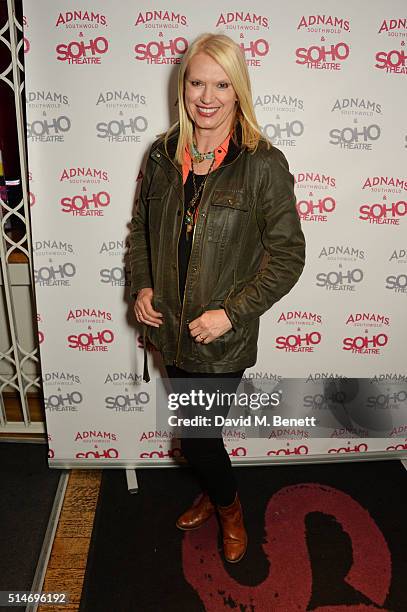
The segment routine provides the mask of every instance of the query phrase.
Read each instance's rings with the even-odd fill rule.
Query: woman
[[[293,181],[284,155],[262,136],[254,111],[248,70],[240,47],[226,35],[202,34],[189,48],[180,66],[178,82],[179,120],[154,142],[150,150],[140,195],[138,211],[133,219],[130,238],[131,294],[135,296],[134,309],[137,321],[143,323],[144,351],[144,380],[149,381],[145,336],[159,349],[172,384],[193,377],[205,391],[218,380],[220,390],[235,391],[245,369],[256,364],[259,317],[295,285],[303,269],[305,258],[305,242],[295,204]],[[199,527],[216,511],[221,522],[225,559],[231,562],[238,562],[246,552],[247,538],[234,473],[218,426],[204,437],[181,437],[182,452],[201,480],[204,492],[199,501],[178,518],[177,527],[190,530]],[[230,406],[214,406],[213,413],[226,415]]]

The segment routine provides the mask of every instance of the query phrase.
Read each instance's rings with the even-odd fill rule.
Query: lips
[[[214,116],[219,109],[221,107],[208,107],[208,108],[196,106],[199,115],[203,117],[210,117]]]

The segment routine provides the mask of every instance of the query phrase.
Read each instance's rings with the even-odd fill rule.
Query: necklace
[[[206,153],[202,153],[197,149],[196,145],[193,141],[192,144],[192,156],[195,162],[199,163],[205,160],[206,159],[214,159],[215,155],[214,150]]]
[[[186,239],[189,240],[189,235],[192,231],[194,227],[194,217],[196,209],[196,203],[202,191],[211,170],[213,166],[215,161],[215,157],[213,157],[212,162],[201,184],[197,190],[194,171],[193,160],[191,160],[192,171],[192,175],[194,191],[194,195],[191,199],[187,208],[184,221],[186,225]]]

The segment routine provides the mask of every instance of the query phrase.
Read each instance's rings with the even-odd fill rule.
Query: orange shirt
[[[225,139],[215,150],[215,162],[213,168],[213,170],[219,167],[227,153],[231,134],[230,132]],[[185,147],[184,161],[182,168],[183,180],[183,184],[185,184],[189,172],[192,168],[191,163],[191,156],[188,147]]]

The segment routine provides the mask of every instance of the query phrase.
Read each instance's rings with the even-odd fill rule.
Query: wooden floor
[[[68,592],[70,604],[61,606],[39,606],[38,611],[43,612],[73,612],[79,610],[79,606],[94,518],[102,474],[102,470],[89,470],[71,470],[64,501],[44,582],[42,592]]]

